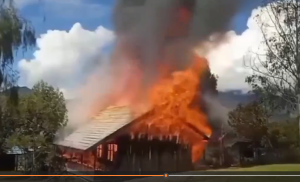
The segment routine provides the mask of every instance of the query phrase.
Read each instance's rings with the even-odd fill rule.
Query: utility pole
[[[220,140],[220,166],[223,166],[225,160],[224,149],[224,140],[226,133],[224,131],[224,124],[222,121],[221,125],[220,134],[219,142]]]

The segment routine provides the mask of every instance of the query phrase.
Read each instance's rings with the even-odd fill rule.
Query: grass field
[[[129,182],[186,182],[298,182],[300,181],[300,177],[267,177],[256,177],[258,176],[250,177],[239,177],[217,176],[200,176],[184,177],[180,176],[182,177],[170,177],[166,178],[162,177],[158,177],[139,179],[133,180]],[[229,171],[233,172],[244,171],[252,171],[256,172],[263,171],[300,171],[300,164],[277,164],[275,165],[265,165],[243,168],[231,168],[219,170],[213,170],[216,171]],[[195,171],[190,171],[192,172],[189,172],[179,173],[185,175],[189,174],[194,175],[199,174],[199,172]]]
[[[153,177],[131,180],[129,182],[300,182],[300,177],[244,177],[210,176],[194,176],[190,177],[184,176],[178,177]],[[229,171],[233,172],[246,171],[278,171],[276,172],[283,171],[300,171],[300,164],[278,164],[274,165],[263,165],[251,167],[243,168],[231,168],[219,170],[213,170],[216,171]],[[25,181],[29,182],[30,181],[43,181],[43,180],[37,180],[33,178],[27,179],[15,177],[11,178],[7,177],[5,178],[0,178],[1,182]],[[78,180],[73,179],[69,180],[59,179],[57,178],[53,181],[64,182],[68,181],[77,182],[86,182],[76,178]],[[197,171],[192,171],[188,172],[184,172],[179,174],[187,175],[190,174],[195,175],[200,173]],[[53,182],[51,181],[44,180],[48,182]]]
[[[300,164],[275,164],[271,165],[263,165],[251,167],[239,168],[231,168],[219,170],[216,171],[300,171]]]

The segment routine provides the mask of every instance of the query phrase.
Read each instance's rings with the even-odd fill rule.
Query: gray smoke
[[[208,40],[213,35],[217,35],[216,39],[210,41],[217,45],[222,39],[224,33],[228,31],[233,17],[241,6],[243,0],[118,0],[115,10],[114,19],[115,29],[117,37],[117,45],[115,51],[115,56],[134,58],[141,60],[140,65],[145,77],[144,83],[151,79],[155,79],[155,75],[161,65],[167,65],[172,66],[173,71],[185,68],[189,63],[187,58],[191,55],[191,50],[200,43]],[[192,19],[187,23],[182,23],[178,18],[179,7],[183,7],[192,13]]]
[[[210,94],[209,94],[202,95],[207,107],[207,115],[208,115],[211,126],[214,128],[220,129],[222,127],[225,132],[229,132],[233,129],[228,125],[228,114],[231,110],[231,109],[226,107],[221,104],[217,96]]]

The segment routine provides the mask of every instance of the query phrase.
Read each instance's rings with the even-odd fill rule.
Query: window
[[[102,145],[98,145],[100,146],[97,146],[97,156],[98,158],[102,157]]]
[[[117,145],[115,144],[109,144],[108,147],[108,160],[113,161],[115,156],[115,154],[117,151]]]

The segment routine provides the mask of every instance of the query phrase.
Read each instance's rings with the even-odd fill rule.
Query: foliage
[[[217,82],[218,78],[217,75],[213,74],[209,68],[208,70],[207,70],[203,73],[201,75],[201,83],[200,87],[202,88],[202,92],[200,93],[204,93],[208,92],[210,94],[216,94],[218,93],[217,86]]]
[[[0,65],[1,63],[0,70],[0,86],[10,87],[16,83],[17,79],[17,74],[13,67],[15,53],[20,49],[26,51],[27,49],[35,46],[36,37],[35,36],[35,32],[29,21],[24,18],[20,15],[18,10],[14,6],[13,0],[8,1],[3,0],[5,1],[1,1],[0,8]]]
[[[295,147],[296,146],[297,146],[298,137],[297,133],[298,129],[298,124],[296,120],[287,120],[289,121],[274,122],[270,123],[268,127],[269,134],[269,138],[272,144],[273,148],[282,148],[286,149]]]
[[[299,53],[300,49],[299,45],[300,41],[300,3],[296,0],[287,0],[281,1],[267,0],[267,4],[265,8],[262,8],[260,14],[256,18],[264,39],[262,47],[265,48],[266,54],[258,53],[252,53],[256,56],[254,58],[246,62],[249,67],[254,71],[254,74],[246,78],[246,80],[252,87],[254,91],[260,95],[270,110],[285,111],[295,112],[297,108],[297,94],[300,93],[300,87],[299,83],[300,77],[300,55]]]
[[[206,71],[201,74],[200,86],[199,90],[201,90],[199,98],[200,98],[200,102],[198,99],[196,103],[196,104],[201,106],[200,107],[202,112],[207,113],[213,112],[215,111],[210,111],[210,104],[214,102],[207,98],[214,98],[216,97],[218,93],[217,86],[217,81],[218,77],[214,74],[210,72],[212,71],[208,68]],[[211,124],[219,123],[220,122],[210,121]],[[212,120],[212,118],[209,118],[209,120]],[[212,126],[213,128],[216,126]],[[215,117],[214,120],[216,120]]]
[[[238,134],[239,135],[245,138],[250,139],[257,143],[260,143],[263,138],[267,136],[268,129],[267,127],[268,119],[269,115],[268,115],[263,107],[257,102],[253,102],[244,106],[240,104],[241,105],[238,105],[236,109],[228,113],[229,118],[228,123]]]
[[[1,127],[0,134],[0,153],[4,151],[3,150],[7,149],[5,148],[6,144],[6,139],[16,130],[14,130],[17,126],[18,117],[17,119],[18,114],[18,110],[11,104],[10,99],[2,95],[0,95],[0,129]]]
[[[65,126],[67,122],[67,111],[64,98],[62,93],[58,90],[53,88],[53,87],[42,81],[33,86],[33,93],[21,99],[19,105],[20,115],[19,126],[14,134],[9,138],[9,142],[10,146],[17,146],[27,151],[31,148],[33,150],[34,160],[34,165],[32,170],[39,170],[46,165],[51,167],[50,165],[56,163],[52,160],[56,158],[56,154],[57,150],[53,144],[57,132],[60,128]]]
[[[13,69],[14,57],[18,50],[21,49],[25,51],[29,48],[35,46],[35,32],[29,21],[28,21],[21,16],[16,8],[15,8],[12,0],[8,1],[4,0],[0,2],[0,89],[1,91],[9,86],[10,89],[8,94],[9,98],[5,97],[1,92],[0,115],[0,125],[1,129],[0,136],[0,146],[3,151],[5,144],[5,140],[14,130],[16,123],[17,114],[18,114],[17,110],[12,104],[16,105],[18,98],[17,90],[15,87],[11,87],[17,82],[17,72]]]

